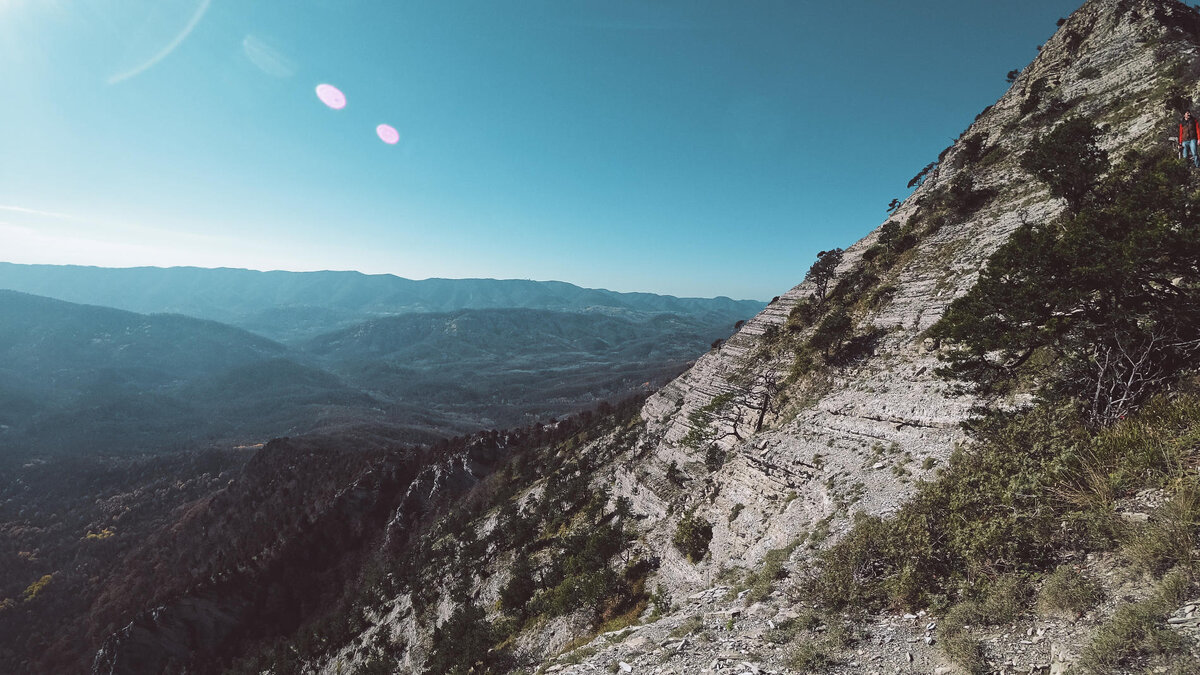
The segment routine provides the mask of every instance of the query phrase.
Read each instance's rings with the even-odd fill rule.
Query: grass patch
[[[604,622],[597,630],[598,633],[607,633],[621,630],[628,627],[639,624],[639,618],[648,606],[648,602],[644,599],[637,603],[627,611]],[[617,642],[632,633],[630,632],[619,636]]]
[[[704,626],[703,618],[699,615],[693,615],[687,619],[677,627],[669,632],[669,637],[674,638],[679,638],[687,636],[696,631],[701,630]]]
[[[1185,595],[1190,586],[1190,575],[1181,571],[1169,580],[1165,579],[1156,594],[1145,600],[1119,607],[1109,621],[1099,629],[1094,638],[1081,653],[1080,666],[1083,672],[1099,675],[1133,665],[1133,661],[1178,654],[1182,648],[1182,638],[1166,626],[1165,619],[1175,606],[1176,598],[1168,597]]]
[[[1061,565],[1052,574],[1048,575],[1038,595],[1038,608],[1045,615],[1057,615],[1073,618],[1079,617],[1097,605],[1104,596],[1099,584],[1081,571],[1070,565]]]
[[[573,650],[559,660],[560,663],[567,665],[576,665],[598,653],[598,649],[590,646],[584,646]]]
[[[789,628],[797,635],[789,652],[786,661],[789,667],[800,672],[825,672],[838,662],[837,653],[850,647],[858,641],[859,636],[841,620],[828,620],[826,629],[821,636],[801,632],[803,626],[813,631],[823,623],[821,618],[830,619],[810,611],[793,622]]]
[[[774,589],[775,582],[785,574],[784,566],[790,556],[799,545],[799,540],[785,547],[768,551],[765,555],[760,568],[748,576],[749,591],[744,599],[747,605],[765,600]]]
[[[986,656],[982,641],[967,632],[943,637],[940,644],[943,651],[950,660],[971,675],[981,675],[987,672],[987,663]]]
[[[1152,574],[1160,574],[1178,565],[1192,565],[1195,561],[1193,552],[1197,543],[1197,533],[1200,528],[1200,490],[1194,481],[1183,486],[1155,513],[1155,517],[1143,526],[1133,529],[1126,542],[1123,551],[1137,567]]]
[[[809,673],[824,672],[835,663],[834,652],[825,641],[810,637],[806,637],[799,640],[792,648],[787,657],[787,665],[791,668],[802,673]]]

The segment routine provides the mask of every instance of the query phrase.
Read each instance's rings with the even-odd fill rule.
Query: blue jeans
[[[1194,166],[1200,169],[1200,157],[1197,156],[1197,140],[1185,140],[1182,144],[1182,154],[1185,159],[1190,158]]]

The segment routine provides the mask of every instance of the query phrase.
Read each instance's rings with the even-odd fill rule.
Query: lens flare
[[[346,97],[339,89],[329,84],[321,84],[316,87],[316,94],[321,101],[330,108],[336,110],[342,110],[346,105]]]
[[[390,145],[395,145],[400,140],[400,134],[395,128],[387,124],[379,124],[376,130],[377,134],[382,141]]]

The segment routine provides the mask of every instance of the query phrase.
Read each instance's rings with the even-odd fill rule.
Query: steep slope
[[[114,269],[76,266],[22,265],[0,262],[0,287],[77,302],[107,306],[143,313],[176,313],[228,323],[285,342],[301,340],[372,317],[412,313],[447,312],[468,309],[523,308],[574,312],[599,309],[616,314],[669,313],[697,318],[712,325],[733,323],[761,310],[762,302],[673,297],[646,293],[618,293],[601,289],[588,289],[557,281],[473,279],[431,279],[416,281],[390,275],[367,275],[355,272],[260,272],[240,269],[158,268]]]
[[[859,361],[811,379],[792,393],[797,399],[770,416],[772,429],[745,443],[727,437],[717,440],[732,456],[722,473],[700,479],[721,486],[720,494],[706,510],[714,516],[714,566],[706,570],[678,562],[673,568],[691,583],[711,580],[712,571],[726,561],[752,561],[770,548],[785,545],[851,494],[862,494],[857,506],[871,513],[889,512],[911,489],[925,459],[943,462],[962,435],[958,427],[976,401],[955,394],[949,384],[935,376],[937,346],[922,334],[939,319],[951,301],[968,291],[988,256],[1024,221],[1048,221],[1064,207],[1018,167],[1018,158],[1031,140],[1068,115],[1079,115],[1108,127],[1100,143],[1115,154],[1158,146],[1173,130],[1173,115],[1164,104],[1169,88],[1179,84],[1196,94],[1197,18],[1191,9],[1173,2],[1109,2],[1089,1],[1066,22],[998,102],[984,111],[941,156],[924,182],[889,219],[918,238],[890,269],[869,268],[864,258],[880,242],[880,229],[848,248],[837,274],[843,281],[865,273],[879,278],[864,295],[883,288],[882,300],[858,302],[849,309],[859,332],[883,332]],[[794,310],[814,294],[813,282],[790,289],[714,353],[704,356],[694,368],[648,401],[644,414],[651,430],[664,434],[656,463],[695,464],[694,454],[683,444],[697,412],[720,394],[745,390],[761,372],[782,381],[793,369],[793,353],[772,344],[796,324]],[[757,533],[724,526],[717,516],[739,503],[746,504],[746,515],[768,520]],[[978,203],[946,209],[947,194],[969,178]],[[892,471],[896,458],[908,458],[912,475],[898,478]],[[800,497],[776,515],[777,504],[798,488]],[[645,507],[665,514],[669,498]]]
[[[433,583],[449,597],[431,608],[414,600],[417,588],[403,589],[377,611],[376,626],[311,665],[329,674],[367,661],[362,647],[381,642],[397,647],[400,666],[414,671],[442,657],[446,639],[487,641],[499,632],[518,664],[531,667],[585,641],[613,615],[591,582],[615,592],[622,586],[558,576],[558,541],[570,528],[544,514],[543,500],[564,481],[587,480],[597,519],[571,521],[585,530],[635,514],[637,541],[616,559],[636,571],[643,560],[656,571],[622,592],[641,599],[642,619],[653,618],[647,604],[658,598],[666,617],[637,630],[648,637],[622,642],[633,630],[605,635],[549,668],[556,672],[591,672],[627,660],[640,671],[656,667],[682,673],[736,666],[739,649],[764,649],[751,657],[779,669],[781,656],[764,636],[791,607],[769,578],[746,629],[710,644],[683,639],[688,614],[670,613],[672,602],[704,625],[730,630],[748,609],[711,585],[769,565],[798,564],[846,531],[856,510],[869,515],[892,514],[966,437],[959,426],[978,402],[934,376],[940,345],[925,335],[954,299],[970,290],[987,258],[1025,221],[1047,222],[1062,212],[1063,204],[1020,168],[1019,158],[1032,141],[1072,114],[1104,124],[1100,143],[1114,155],[1158,149],[1174,127],[1168,99],[1200,95],[1200,18],[1193,9],[1171,0],[1091,0],[1067,20],[999,101],[987,109],[924,173],[924,181],[883,226],[846,251],[828,288],[811,279],[787,292],[724,344],[646,402],[636,440],[617,434],[568,450],[576,463],[561,474],[535,475],[513,502],[539,533],[532,545],[508,543],[494,511],[470,524],[468,539],[493,542],[484,556],[458,551],[453,576],[431,567],[420,580],[422,594]],[[868,658],[841,664],[844,672],[878,672],[882,666],[926,672],[947,666],[913,619],[881,618],[875,625],[878,646]],[[523,557],[550,581],[533,595],[534,618],[504,607],[515,576],[507,568]],[[497,672],[512,667],[475,651],[457,666],[465,671],[474,658]],[[1016,660],[1049,663],[1048,640]],[[560,594],[586,607],[561,615]],[[904,637],[908,651],[883,646]]]
[[[400,582],[406,564],[438,548],[435,517],[450,509],[468,509],[514,482],[512,457],[541,458],[541,449],[609,429],[615,416],[606,405],[601,416],[585,413],[550,424],[505,432],[482,432],[424,448],[406,446],[386,434],[341,433],[275,440],[263,446],[130,460],[57,459],[0,472],[0,635],[0,668],[5,672],[94,672],[98,673],[195,672],[260,672],[258,654],[281,672],[298,672],[302,660],[345,638],[369,623],[364,611],[384,589]],[[637,399],[617,410],[623,420],[632,418],[643,399]],[[22,593],[22,588],[45,578],[36,594]],[[71,488],[77,480],[88,492],[83,496]]]

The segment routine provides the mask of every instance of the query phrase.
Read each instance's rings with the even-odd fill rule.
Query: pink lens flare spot
[[[376,127],[377,134],[382,141],[390,145],[398,143],[400,136],[399,132],[393,127],[387,124],[381,124]]]
[[[346,97],[340,90],[333,86],[328,84],[321,84],[316,87],[316,94],[321,101],[330,108],[336,110],[342,110],[346,105]]]

